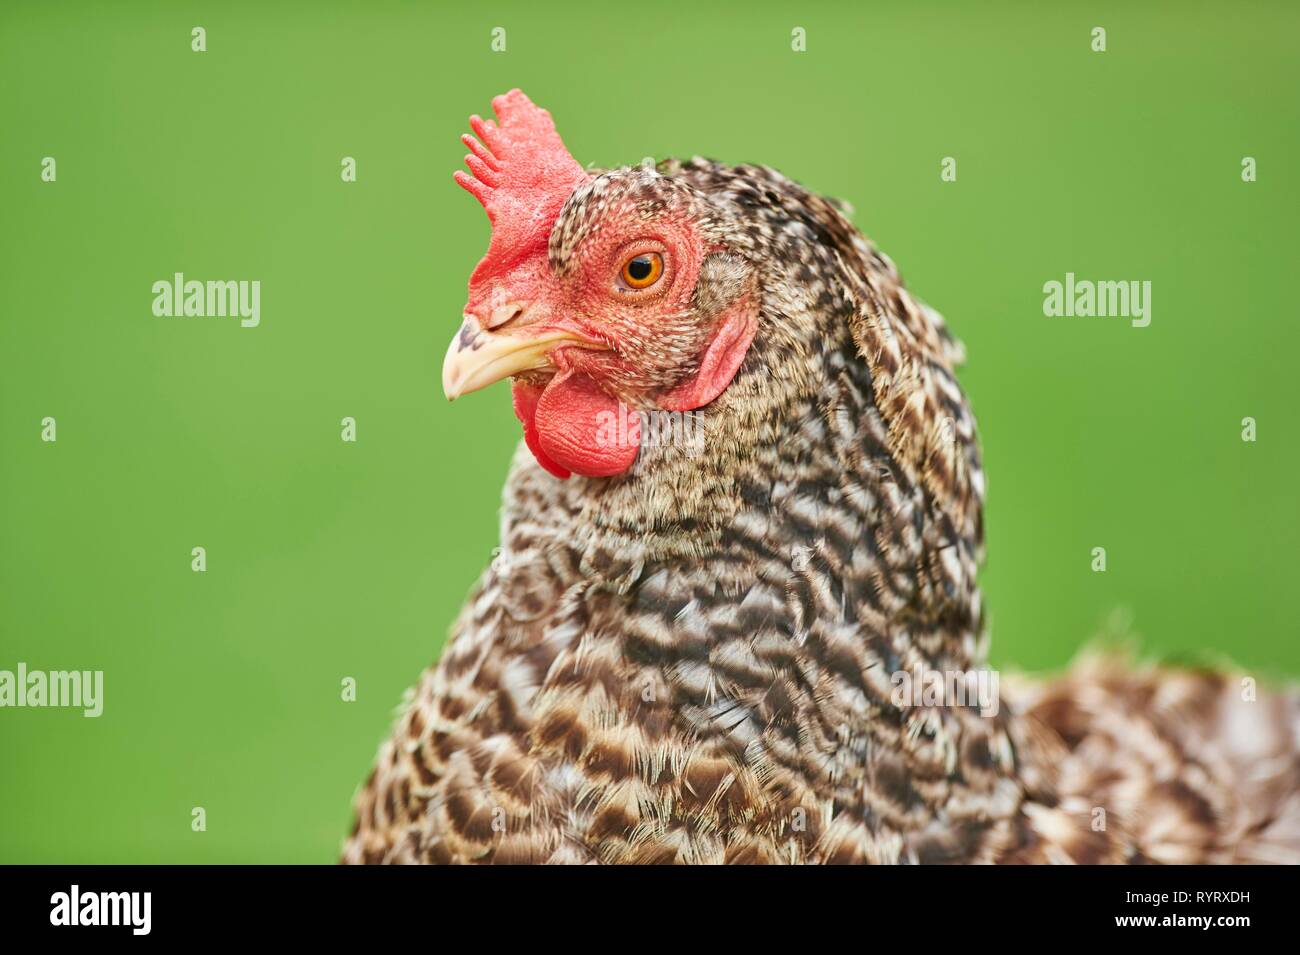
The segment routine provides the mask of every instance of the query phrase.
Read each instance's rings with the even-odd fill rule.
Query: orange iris
[[[629,287],[633,289],[645,289],[656,283],[663,273],[663,264],[662,257],[657,253],[650,252],[637,255],[629,259],[623,266],[620,273],[622,281]]]

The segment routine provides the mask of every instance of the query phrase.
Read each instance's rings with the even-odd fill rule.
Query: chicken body
[[[556,479],[521,446],[506,483],[500,552],[471,594],[440,662],[423,676],[357,800],[357,824],[343,851],[347,862],[522,863],[690,863],[1283,861],[1300,857],[1296,702],[1279,696],[1246,703],[1228,678],[1185,673],[1127,672],[1099,663],[1051,686],[1007,685],[996,709],[898,700],[894,676],[901,672],[972,673],[984,668],[982,599],[974,576],[982,556],[983,479],[972,416],[952,372],[962,355],[939,316],[912,298],[893,267],[832,204],[765,167],[732,167],[698,159],[605,174],[609,181],[566,207],[551,237],[553,261],[613,189],[706,205],[724,254],[702,271],[696,300],[733,298],[741,285],[757,301],[758,331],[734,381],[701,411],[703,451],[676,441],[643,445],[631,470],[615,477]]]

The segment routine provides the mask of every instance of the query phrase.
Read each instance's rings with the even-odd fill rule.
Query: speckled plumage
[[[700,412],[706,428],[703,453],[670,443],[643,447],[631,471],[615,477],[555,479],[521,448],[506,483],[499,558],[487,568],[462,612],[441,660],[419,683],[356,803],[356,827],[342,854],[346,862],[647,863],[1284,861],[1300,858],[1299,707],[1291,696],[1244,702],[1228,677],[1086,664],[1055,684],[1007,684],[996,717],[969,706],[901,706],[891,698],[891,675],[903,669],[970,670],[984,665],[984,620],[975,573],[982,557],[984,484],[972,415],[953,374],[962,352],[938,315],[910,296],[895,269],[833,205],[770,169],[693,160],[601,173],[570,196],[550,236],[550,268],[559,276],[613,205],[641,216],[689,215],[715,247],[702,264],[690,314],[677,315],[677,373],[688,375],[709,316],[747,295],[758,305],[758,334],[730,388]],[[612,385],[635,407],[654,407],[645,380]]]

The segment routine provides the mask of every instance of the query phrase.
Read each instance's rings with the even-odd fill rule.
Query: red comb
[[[545,250],[552,227],[566,198],[575,187],[589,178],[582,166],[570,155],[556,131],[549,113],[535,105],[517,88],[492,100],[498,123],[473,115],[469,122],[478,139],[466,133],[460,138],[471,151],[465,160],[473,176],[457,170],[454,179],[484,205],[493,227],[489,250],[471,277],[471,286],[536,252]]]

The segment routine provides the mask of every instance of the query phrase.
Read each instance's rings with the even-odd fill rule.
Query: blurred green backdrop
[[[482,210],[452,183],[467,115],[516,84],[551,111],[575,156],[602,165],[689,154],[763,162],[857,207],[857,219],[969,346],[964,378],[981,423],[989,480],[987,594],[996,663],[1057,668],[1101,630],[1132,629],[1144,651],[1166,655],[1225,654],[1262,674],[1299,675],[1292,560],[1298,535],[1295,292],[1300,7],[1094,4],[1078,15],[1027,4],[746,3],[735,9],[663,0],[652,4],[410,4],[6,3],[0,13],[0,356],[0,668],[104,669],[105,712],[0,709],[0,861],[332,861],[350,821],[349,805],[404,689],[435,656],[465,593],[495,546],[499,488],[519,433],[504,386],[448,406],[439,392],[439,364],[488,234]],[[153,317],[151,284],[180,270],[193,278],[261,280],[261,327],[243,330],[234,319]],[[1044,318],[1042,284],[1070,271],[1082,278],[1151,280],[1153,321]],[[208,572],[191,572],[191,547],[207,547]],[[1107,547],[1108,572],[1090,572],[1092,547]],[[357,418],[358,442],[340,441],[341,417]],[[1241,181],[1241,157],[1257,157],[1258,182]],[[940,181],[942,157],[958,159],[957,182]],[[1242,417],[1258,419],[1258,442],[1241,441]],[[358,182],[340,181],[343,156],[356,157]],[[57,418],[57,443],[39,440],[43,417]],[[1091,52],[1092,27],[1107,28],[1108,51]],[[206,28],[207,53],[191,51],[192,27]],[[207,832],[191,832],[193,806],[206,808]],[[342,678],[357,679],[357,702],[340,700]],[[40,180],[44,156],[57,159],[57,182]],[[791,51],[793,27],[807,30],[807,52]],[[506,52],[490,50],[495,26],[506,28]]]

